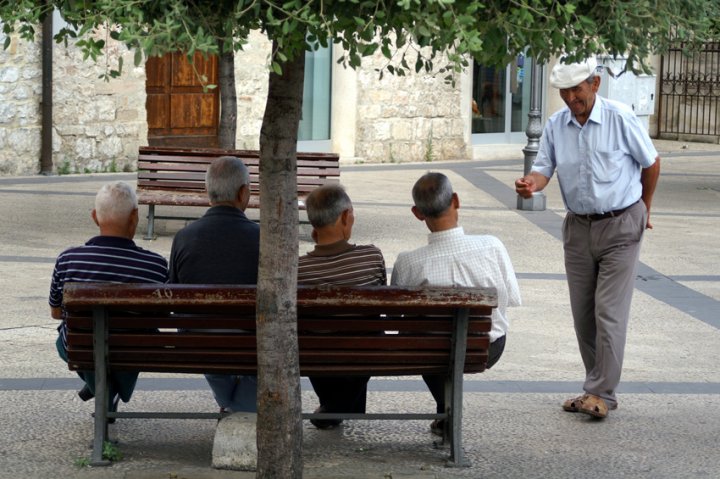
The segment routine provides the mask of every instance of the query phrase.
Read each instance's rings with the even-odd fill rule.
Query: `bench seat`
[[[183,216],[155,215],[155,206],[177,206],[206,207],[210,206],[205,189],[205,174],[210,163],[219,156],[235,156],[241,159],[249,169],[251,196],[248,208],[260,208],[259,185],[259,150],[230,150],[203,148],[187,148],[153,147],[146,146],[139,149],[137,168],[137,192],[139,205],[148,205],[148,226],[145,239],[154,239],[154,219],[186,220],[190,218]],[[297,157],[297,188],[298,208],[305,209],[304,200],[311,191],[321,185],[338,182],[340,177],[339,156],[331,153],[310,153],[298,152]]]
[[[497,305],[495,290],[479,288],[418,288],[379,287],[321,288],[299,286],[297,295],[299,363],[301,376],[326,376],[348,375],[395,376],[438,374],[446,376],[446,412],[389,414],[302,414],[306,418],[446,419],[445,441],[451,445],[450,463],[458,465],[465,463],[461,448],[462,390],[463,373],[481,373],[487,366],[492,309]],[[68,363],[71,370],[94,370],[97,374],[93,463],[102,463],[102,443],[107,437],[106,418],[151,417],[219,417],[219,413],[144,413],[107,411],[107,375],[109,370],[175,373],[257,374],[257,366],[254,286],[115,284],[66,284],[64,300],[68,329]]]

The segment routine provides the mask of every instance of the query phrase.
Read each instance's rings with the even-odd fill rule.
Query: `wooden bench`
[[[450,444],[449,465],[466,465],[462,449],[462,415],[463,373],[480,373],[486,368],[491,324],[490,313],[497,304],[496,290],[483,288],[402,288],[390,286],[377,287],[323,288],[299,286],[297,296],[300,375],[351,375],[396,376],[439,374],[446,375],[446,413],[436,414],[434,402],[432,412],[345,414],[302,414],[303,419],[445,419],[444,444]],[[64,306],[67,313],[69,369],[74,370],[94,370],[97,376],[92,464],[108,464],[102,458],[102,446],[107,437],[107,418],[220,418],[220,413],[195,413],[108,411],[107,375],[109,370],[175,373],[257,374],[255,324],[255,286],[175,285],[77,283],[65,285]],[[216,328],[221,331],[196,331],[200,328]]]
[[[148,206],[148,227],[144,239],[154,239],[154,219],[187,220],[192,218],[177,216],[160,216],[155,214],[155,205],[178,206],[209,207],[209,202],[205,189],[205,173],[210,163],[217,157],[227,155],[239,157],[249,169],[251,194],[249,208],[258,208],[260,203],[259,192],[259,150],[234,150],[187,148],[153,147],[146,146],[139,149],[137,183],[137,192],[139,204]],[[304,209],[304,200],[311,191],[317,187],[332,182],[339,182],[339,155],[328,153],[306,153],[298,152],[297,157],[297,189],[299,209]]]

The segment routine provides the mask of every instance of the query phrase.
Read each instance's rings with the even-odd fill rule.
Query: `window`
[[[527,126],[530,101],[530,78],[529,73],[532,59],[520,54],[514,62],[503,68],[498,68],[477,64],[473,65],[473,75],[472,98],[473,102],[472,125],[473,143],[496,142],[519,142],[525,139],[524,133]]]
[[[306,52],[302,116],[299,126],[298,140],[304,141],[330,140],[331,72],[332,63],[330,47],[310,52]]]

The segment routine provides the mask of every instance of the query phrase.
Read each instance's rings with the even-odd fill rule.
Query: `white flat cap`
[[[565,64],[558,62],[553,68],[550,77],[550,83],[552,87],[560,89],[571,88],[576,86],[583,82],[595,72],[597,67],[597,61],[595,57],[591,57],[580,63]]]

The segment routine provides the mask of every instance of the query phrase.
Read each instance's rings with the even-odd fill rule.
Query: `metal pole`
[[[531,90],[530,107],[528,115],[529,120],[526,130],[526,135],[529,141],[524,149],[523,147],[524,159],[524,176],[529,173],[539,150],[539,144],[542,133],[541,108],[542,104],[542,95],[543,65],[539,65],[535,59],[531,63]],[[517,209],[533,211],[543,211],[546,207],[546,198],[543,192],[535,192],[531,198],[523,198],[518,195],[517,200]]]
[[[53,81],[52,73],[53,65],[53,11],[51,7],[43,20],[42,29],[42,95],[41,146],[40,173],[45,175],[52,174],[53,165],[52,152],[52,137],[53,97],[52,93]]]

